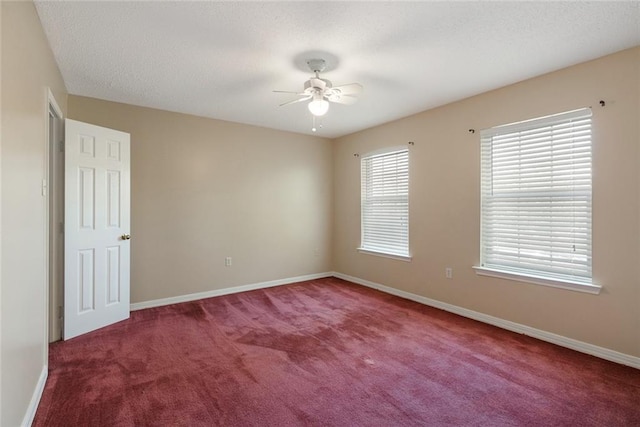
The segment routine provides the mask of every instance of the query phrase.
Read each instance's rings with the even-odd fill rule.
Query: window
[[[597,293],[601,287],[592,284],[592,221],[591,217],[592,173],[591,109],[583,109],[493,128],[481,132],[481,264],[478,273],[507,277],[549,285]]]
[[[408,232],[409,182],[409,150],[402,148],[366,156],[361,159],[361,246],[359,250],[363,252],[377,254],[410,261]]]

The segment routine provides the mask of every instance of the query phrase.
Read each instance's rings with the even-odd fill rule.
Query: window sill
[[[411,262],[412,258],[411,256],[400,255],[381,252],[371,250],[362,248],[357,248],[358,252],[365,254],[377,256],[387,258],[398,260],[406,262]]]
[[[590,284],[557,279],[551,279],[534,275],[530,275],[502,270],[478,266],[473,266],[474,269],[477,275],[493,277],[528,283],[564,289],[598,295],[603,287],[600,285]]]

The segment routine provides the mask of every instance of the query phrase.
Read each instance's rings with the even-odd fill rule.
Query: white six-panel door
[[[63,337],[68,339],[128,318],[130,299],[129,289],[130,257],[130,136],[126,133],[68,119],[65,122],[65,269],[64,292],[64,318]]]

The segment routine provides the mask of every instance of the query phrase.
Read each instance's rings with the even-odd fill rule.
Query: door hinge
[[[61,304],[59,307],[58,305],[58,319],[62,319],[63,317],[63,312]]]
[[[60,222],[59,225],[59,233],[64,233],[64,223]]]
[[[62,141],[59,141],[59,150],[60,152],[64,152],[64,141],[60,140]]]

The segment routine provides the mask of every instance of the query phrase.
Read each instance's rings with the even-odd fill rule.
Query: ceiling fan
[[[298,98],[279,105],[283,106],[310,100],[308,107],[309,111],[315,116],[323,116],[328,111],[330,102],[348,105],[355,103],[359,94],[363,91],[363,86],[358,83],[354,83],[333,87],[331,81],[319,77],[319,73],[325,70],[326,64],[324,59],[310,59],[307,64],[315,76],[304,83],[304,89],[302,92],[282,91],[273,91],[279,93],[286,93],[295,94]]]

